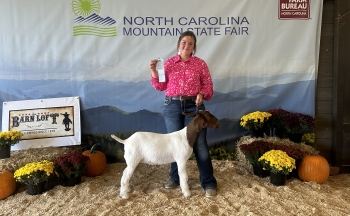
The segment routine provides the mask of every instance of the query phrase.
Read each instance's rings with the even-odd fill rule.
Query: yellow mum
[[[249,130],[253,129],[256,130],[264,127],[264,122],[273,114],[271,114],[267,112],[254,111],[256,112],[249,113],[241,117],[240,121],[240,125],[245,128]]]
[[[37,162],[29,163],[15,171],[14,176],[15,180],[26,184],[37,184],[41,182],[47,181],[52,174],[56,174],[54,172],[54,163],[50,161],[46,160],[45,160]]]
[[[258,161],[262,163],[263,167],[269,170],[274,173],[282,173],[287,175],[291,171],[296,168],[295,163],[295,159],[289,157],[287,153],[283,151],[279,150],[270,150],[262,155],[258,160]]]
[[[13,145],[19,142],[21,138],[23,135],[20,131],[12,130],[13,131],[8,131],[0,132],[0,150],[2,146],[9,145]]]

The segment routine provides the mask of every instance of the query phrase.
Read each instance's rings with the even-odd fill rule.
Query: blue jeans
[[[175,100],[171,100],[171,98],[165,97],[163,111],[164,118],[168,133],[174,132],[183,129],[195,116],[186,116],[182,114],[182,112],[189,113],[194,113],[197,109],[195,101],[186,100],[186,101]],[[198,169],[199,169],[201,186],[204,190],[209,189],[217,189],[217,182],[213,174],[213,168],[206,139],[207,129],[203,128],[198,134],[197,138],[194,144],[193,151],[196,158]],[[178,184],[180,183],[179,180],[178,170],[176,162],[171,163],[171,168],[169,176],[171,181]],[[199,110],[205,110],[204,104],[199,105]]]

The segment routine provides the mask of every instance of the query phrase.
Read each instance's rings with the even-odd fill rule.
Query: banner
[[[119,131],[135,131],[139,130],[166,133],[164,121],[161,114],[164,97],[164,92],[158,92],[151,86],[149,64],[150,60],[159,58],[166,59],[177,53],[177,39],[184,30],[192,30],[197,36],[197,50],[195,55],[205,60],[210,70],[214,84],[214,97],[209,101],[205,101],[206,108],[219,118],[222,126],[214,132],[209,130],[208,135],[209,145],[226,141],[233,145],[238,138],[248,133],[239,124],[239,118],[246,113],[258,110],[263,111],[279,107],[291,111],[314,115],[315,105],[315,95],[323,1],[301,0],[229,0],[215,1],[211,0],[173,1],[150,0],[146,1],[134,0],[125,1],[117,0],[66,0],[62,1],[46,0],[0,0],[0,7],[0,97],[1,101],[36,99],[78,95],[81,99],[82,134],[113,133]]]

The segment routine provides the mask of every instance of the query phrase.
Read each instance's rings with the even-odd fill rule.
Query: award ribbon
[[[157,65],[156,63],[156,68],[158,72],[159,82],[165,82],[164,64],[164,62],[162,58],[158,58]]]

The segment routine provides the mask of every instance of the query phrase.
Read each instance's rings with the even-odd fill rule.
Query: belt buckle
[[[195,101],[195,97],[193,96],[186,96],[180,95],[182,96],[179,96],[180,101],[184,101],[189,100]]]

